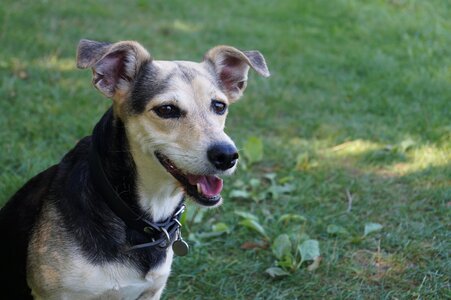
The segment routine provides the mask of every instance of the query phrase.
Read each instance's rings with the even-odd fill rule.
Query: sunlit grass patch
[[[48,57],[44,57],[38,60],[32,62],[32,66],[50,70],[63,72],[66,71],[75,71],[76,69],[75,62],[74,60],[75,56],[70,58],[62,58],[55,55],[52,55]]]
[[[362,165],[367,165],[369,172],[373,171],[377,174],[399,176],[409,175],[410,173],[419,172],[428,168],[439,167],[445,167],[449,165],[451,161],[451,155],[450,148],[445,145],[441,147],[436,145],[416,143],[412,139],[407,139],[395,145],[377,143],[359,139],[340,144],[326,150],[325,154],[328,159],[336,161],[344,161]]]

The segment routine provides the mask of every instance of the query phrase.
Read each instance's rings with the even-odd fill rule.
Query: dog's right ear
[[[260,75],[269,78],[270,74],[263,56],[259,51],[242,51],[232,47],[222,45],[224,46],[217,46],[209,50],[204,57],[204,61],[209,62],[213,67],[218,79],[221,84],[223,89],[230,101],[235,101],[241,97],[247,85],[247,80],[249,68],[253,69]]]
[[[93,74],[93,83],[95,87],[107,97],[119,101],[128,93],[135,78],[141,66],[145,63],[151,61],[151,56],[140,44],[134,41],[124,41],[116,43],[106,43],[82,39],[79,43],[77,50],[77,68],[92,68]]]

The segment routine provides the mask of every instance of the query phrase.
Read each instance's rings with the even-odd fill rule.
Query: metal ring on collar
[[[180,208],[174,215],[174,216],[178,216],[178,215],[183,213],[185,209],[185,205],[183,203]]]
[[[166,242],[164,245],[164,247],[168,247],[166,246],[169,245],[171,238],[170,240],[170,236],[167,230],[166,229],[162,227],[163,228],[160,228],[163,233],[165,234]]]

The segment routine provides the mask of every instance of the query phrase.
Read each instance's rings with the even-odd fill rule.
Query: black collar
[[[179,221],[185,207],[183,198],[180,203],[172,215],[167,219],[161,222],[153,222],[139,215],[128,206],[121,198],[108,179],[103,168],[101,160],[95,144],[95,139],[93,136],[89,154],[89,164],[93,182],[95,187],[99,191],[107,205],[117,216],[123,220],[127,227],[131,228],[148,237],[151,242],[131,246],[129,250],[158,246],[161,248],[167,248],[180,233],[181,222]]]

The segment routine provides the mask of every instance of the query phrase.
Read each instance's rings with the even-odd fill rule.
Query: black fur
[[[114,116],[111,108],[105,114],[96,126],[92,136],[83,138],[70,152],[65,155],[61,162],[36,176],[17,192],[0,211],[0,232],[2,239],[0,250],[0,270],[2,279],[0,283],[2,298],[6,294],[11,299],[24,299],[31,294],[26,282],[26,262],[28,241],[44,201],[52,200],[62,220],[61,226],[78,241],[81,251],[93,264],[101,264],[107,262],[128,262],[135,266],[144,274],[151,268],[158,265],[165,257],[166,251],[157,247],[137,250],[125,251],[127,246],[148,242],[146,236],[125,226],[124,222],[111,211],[92,183],[88,159],[91,142],[95,139],[105,172],[109,180],[123,200],[140,215],[146,214],[138,208],[136,189],[136,175],[134,163],[129,152],[129,146],[123,122]]]
[[[170,78],[173,77],[171,73],[167,78],[159,79],[159,73],[154,64],[150,63],[143,63],[136,77],[136,80],[132,91],[130,104],[131,106],[131,111],[136,114],[139,114],[143,112],[148,102],[157,95],[165,91],[169,85]]]

